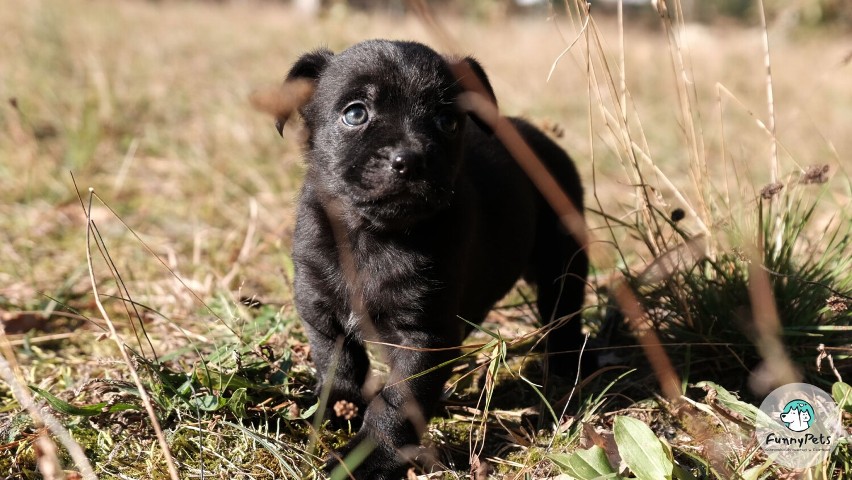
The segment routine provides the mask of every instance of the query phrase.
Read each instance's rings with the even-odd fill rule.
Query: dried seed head
[[[764,199],[770,199],[779,193],[784,187],[783,183],[775,182],[776,183],[771,183],[763,187],[760,192],[760,196]]]
[[[830,169],[829,165],[826,164],[822,165],[813,165],[808,167],[802,174],[799,181],[804,184],[822,184],[827,182],[829,177],[828,173]]]
[[[841,297],[837,295],[833,295],[826,300],[826,302],[828,307],[832,312],[839,313],[846,311],[849,307],[850,302],[848,299]]]

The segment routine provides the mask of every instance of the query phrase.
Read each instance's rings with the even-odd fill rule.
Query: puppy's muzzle
[[[397,175],[406,180],[414,180],[421,176],[424,166],[423,156],[420,154],[411,150],[399,150],[392,153],[390,167]]]

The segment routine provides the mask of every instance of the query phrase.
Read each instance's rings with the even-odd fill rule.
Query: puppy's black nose
[[[391,161],[391,168],[399,175],[407,179],[410,179],[418,174],[421,166],[421,159],[419,155],[410,151],[402,151],[392,154]]]

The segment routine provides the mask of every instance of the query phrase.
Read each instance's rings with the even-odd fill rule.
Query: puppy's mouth
[[[361,216],[380,226],[389,227],[407,227],[423,219],[433,215],[449,205],[453,195],[453,190],[449,187],[440,186],[421,181],[394,185],[378,191],[375,190],[352,196],[353,206],[358,209]]]

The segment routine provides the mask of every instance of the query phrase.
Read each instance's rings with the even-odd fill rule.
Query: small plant
[[[768,274],[772,296],[778,307],[779,332],[787,351],[808,382],[826,387],[832,383],[826,376],[834,376],[826,364],[822,369],[816,361],[821,349],[831,352],[845,374],[849,374],[852,339],[852,310],[844,308],[852,298],[852,218],[838,218],[827,232],[811,241],[815,231],[812,225],[819,210],[819,202],[806,205],[804,200],[782,196],[777,202],[758,201],[757,217],[761,219],[759,238],[762,243],[751,255],[742,247],[735,246],[710,258],[696,259],[692,254],[680,255],[668,275],[659,275],[664,259],[639,273],[625,272],[634,288],[641,293],[641,302],[686,383],[691,378],[713,378],[716,372],[727,372],[718,381],[733,390],[743,390],[751,372],[758,368],[762,360],[757,344],[761,341],[760,333],[753,322],[754,313],[749,291],[750,272],[757,268]],[[692,237],[672,224],[681,241],[687,244]],[[645,230],[645,225],[630,226],[638,235]]]

